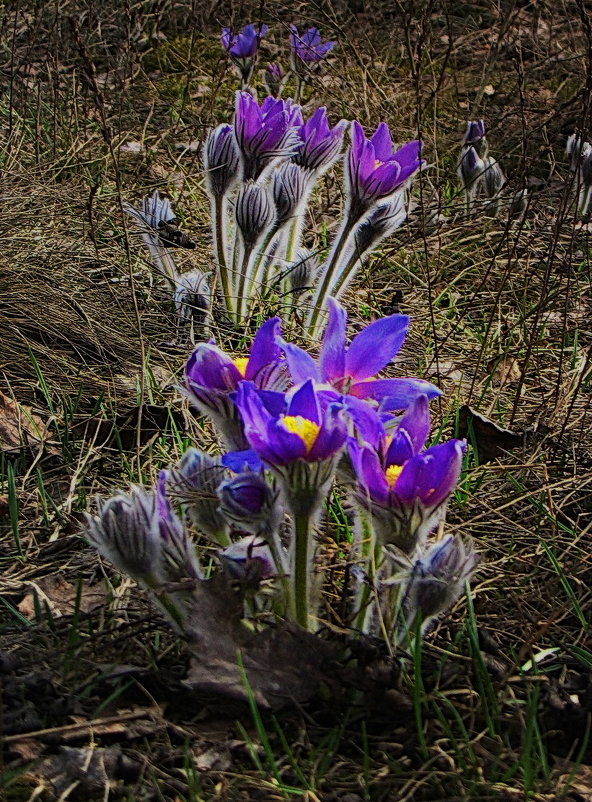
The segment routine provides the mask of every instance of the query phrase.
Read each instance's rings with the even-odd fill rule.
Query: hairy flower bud
[[[170,470],[168,484],[174,497],[182,504],[189,519],[199,530],[219,543],[228,542],[226,518],[219,512],[219,501],[215,490],[226,477],[227,473],[220,461],[195,448],[189,448],[178,465]]]
[[[449,536],[431,546],[424,556],[414,562],[408,573],[404,584],[402,608],[406,618],[406,626],[410,629],[419,615],[422,622],[422,632],[425,632],[434,618],[451,607],[463,592],[464,584],[473,574],[480,559],[473,549],[472,542],[464,543],[460,538]]]
[[[399,192],[387,203],[380,204],[371,214],[357,229],[355,235],[355,247],[360,256],[376,246],[381,241],[389,236],[403,224],[407,217],[407,211],[405,207],[405,192]]]
[[[300,213],[300,206],[307,193],[307,185],[311,177],[308,171],[292,163],[284,163],[274,171],[272,179],[272,193],[277,213],[276,224],[280,227],[293,220]]]
[[[483,181],[486,194],[488,198],[493,198],[497,197],[503,188],[506,182],[505,176],[497,160],[492,157],[486,157],[483,161],[485,170],[483,176]]]
[[[467,191],[475,188],[485,169],[485,164],[475,148],[471,145],[465,145],[461,150],[458,162],[457,169],[458,174],[463,184],[464,189]]]
[[[320,265],[315,253],[304,249],[299,249],[297,253],[297,259],[293,264],[289,265],[286,271],[291,293],[297,293],[312,289],[320,269]]]
[[[253,182],[248,182],[240,189],[236,199],[235,208],[235,216],[237,225],[241,233],[246,248],[254,248],[257,243],[274,221],[275,216],[272,199],[267,189]]]
[[[239,157],[231,125],[223,124],[210,131],[206,139],[203,155],[206,188],[212,197],[219,197],[225,195],[231,188],[238,178],[239,168]]]
[[[219,553],[223,567],[228,577],[233,580],[237,580],[248,585],[257,585],[260,581],[275,576],[277,572],[270,550],[265,540],[253,535],[235,542]]]
[[[287,78],[287,77],[280,65],[276,63],[268,63],[264,72],[264,82],[270,96],[276,98],[280,96]]]
[[[220,511],[227,519],[236,524],[238,528],[255,534],[277,529],[282,513],[278,500],[279,494],[276,488],[269,485],[261,475],[253,472],[244,472],[222,482],[216,491],[220,501]]]

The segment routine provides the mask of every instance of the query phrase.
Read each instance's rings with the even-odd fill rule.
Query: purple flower
[[[461,180],[465,191],[476,190],[478,181],[484,174],[486,168],[485,163],[476,150],[472,145],[467,145],[462,148],[460,154],[457,167],[457,173]]]
[[[261,38],[267,33],[268,26],[262,24],[257,31],[254,25],[248,24],[239,33],[234,34],[231,28],[223,28],[221,36],[222,45],[239,71],[244,86],[248,85],[253,71]]]
[[[220,433],[231,449],[247,448],[237,411],[231,395],[245,379],[254,383],[256,387],[263,389],[280,390],[285,387],[285,374],[280,357],[280,350],[276,341],[280,331],[280,318],[272,318],[261,326],[254,339],[249,356],[233,359],[212,343],[201,343],[196,347],[186,363],[185,372],[185,386],[192,401],[201,413],[211,418],[219,429]]]
[[[338,158],[342,148],[344,135],[347,121],[341,120],[331,129],[327,115],[326,108],[320,107],[314,113],[299,129],[300,138],[302,142],[292,160],[304,168],[317,171],[323,171],[329,168]]]
[[[468,121],[467,126],[462,143],[464,145],[475,145],[481,141],[485,136],[485,127],[483,119],[476,121]]]
[[[297,70],[298,62],[302,62],[307,66],[318,63],[325,58],[335,45],[336,41],[330,41],[322,42],[320,31],[314,27],[309,28],[305,33],[299,34],[297,27],[292,25],[290,28],[290,40],[295,68]]]
[[[236,403],[243,419],[245,435],[250,445],[268,466],[281,468],[297,461],[312,463],[324,461],[333,457],[340,451],[347,437],[347,424],[340,404],[323,404],[311,380],[284,397],[281,411],[277,410],[275,398],[273,410],[258,391],[253,383],[244,381],[239,387],[236,396]]]
[[[358,499],[371,513],[378,537],[385,543],[392,543],[405,552],[410,554],[417,545],[422,543],[442,517],[446,500],[456,485],[460,474],[466,441],[453,440],[422,450],[428,435],[430,423],[427,396],[419,396],[404,415],[392,436],[385,433],[374,443],[360,443],[352,437],[348,442],[350,457],[358,483]]]
[[[440,390],[427,381],[414,378],[375,379],[371,378],[386,366],[400,350],[406,335],[410,319],[404,315],[392,315],[369,324],[363,331],[356,335],[348,347],[346,343],[346,311],[334,298],[328,298],[329,320],[324,334],[318,365],[308,353],[297,346],[282,342],[289,370],[295,383],[301,383],[309,379],[329,385],[339,394],[365,399],[381,400],[388,405],[389,410],[404,409],[421,393],[432,399],[440,394]]]
[[[368,140],[360,123],[355,120],[352,124],[352,141],[347,159],[346,174],[350,198],[350,217],[356,219],[361,216],[377,201],[392,194],[403,186],[412,175],[419,170],[423,163],[420,157],[421,141],[411,141],[395,151],[388,126],[382,121],[372,136]]]
[[[270,96],[264,99],[261,105],[247,92],[243,91],[236,94],[234,125],[235,138],[240,155],[244,180],[259,178],[264,171],[280,159],[290,157],[296,153],[300,141],[298,129],[303,123],[300,107],[291,100],[276,99]]]

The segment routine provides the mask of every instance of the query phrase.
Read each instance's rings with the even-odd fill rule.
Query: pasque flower
[[[299,128],[301,143],[292,159],[297,164],[307,169],[315,171],[317,176],[329,168],[338,158],[341,152],[347,121],[342,119],[331,129],[325,107],[320,107]]]
[[[309,380],[286,395],[260,393],[251,382],[243,382],[237,391],[236,402],[243,420],[246,438],[262,460],[279,479],[287,505],[292,515],[293,535],[290,550],[290,571],[293,581],[289,607],[298,623],[305,628],[316,625],[310,590],[316,544],[314,540],[314,522],[335,471],[337,461],[347,436],[347,423],[341,403],[326,403],[314,388],[313,382]]]
[[[285,367],[282,363],[280,349],[276,341],[280,331],[280,318],[272,318],[262,325],[254,338],[249,356],[233,359],[212,343],[201,343],[196,347],[186,363],[185,372],[185,387],[190,398],[199,411],[213,420],[226,443],[232,449],[238,450],[247,447],[238,413],[231,395],[245,379],[252,382],[261,389],[282,391],[286,386]]]
[[[260,394],[254,383],[246,381],[241,383],[236,394],[236,403],[243,419],[245,435],[251,447],[266,465],[272,468],[282,468],[296,462],[319,463],[334,457],[341,449],[347,437],[347,426],[341,403],[325,404],[315,389],[313,382],[309,380],[282,398],[279,394]]]
[[[264,171],[280,159],[289,157],[296,153],[300,140],[298,129],[303,122],[300,107],[289,100],[276,99],[268,95],[260,106],[248,91],[237,92],[236,98],[234,124],[235,139],[240,153],[243,179],[258,179]]]
[[[315,27],[311,27],[305,33],[300,34],[297,27],[293,25],[290,28],[290,38],[294,67],[298,69],[298,62],[302,62],[306,65],[316,64],[325,58],[335,45],[336,41],[322,41],[320,31]]]
[[[422,450],[429,432],[430,422],[427,396],[419,396],[411,405],[392,435],[383,432],[374,443],[360,442],[353,438],[348,441],[349,454],[358,483],[357,498],[371,514],[376,533],[382,543],[391,543],[410,555],[418,545],[422,545],[429,534],[443,516],[446,501],[456,485],[460,474],[466,441],[453,440]]]
[[[352,140],[346,163],[346,176],[349,194],[349,217],[359,219],[375,202],[392,194],[403,186],[412,175],[419,170],[423,163],[420,157],[421,141],[411,141],[395,151],[387,123],[381,122],[372,136],[367,138],[361,125],[355,120],[352,124]]]
[[[409,324],[409,317],[400,314],[392,315],[370,323],[365,329],[355,336],[348,347],[346,334],[347,314],[343,306],[333,298],[328,298],[329,313],[328,322],[322,342],[318,365],[308,353],[297,346],[281,341],[291,376],[296,384],[312,379],[317,383],[329,385],[339,394],[361,399],[385,400],[390,410],[405,409],[420,393],[432,398],[440,395],[440,390],[425,380],[413,378],[376,379],[372,378],[394,358],[400,349],[406,336]]]
[[[224,48],[229,54],[232,61],[240,73],[244,88],[248,85],[254,68],[261,38],[267,33],[268,25],[261,24],[258,29],[252,24],[248,24],[238,33],[233,33],[231,28],[222,28],[221,41]]]

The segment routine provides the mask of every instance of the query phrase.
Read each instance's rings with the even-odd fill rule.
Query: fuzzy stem
[[[339,231],[336,236],[330,253],[325,266],[321,270],[322,280],[312,299],[311,309],[305,325],[310,337],[315,338],[319,324],[319,318],[327,297],[331,293],[334,275],[339,268],[340,258],[359,218],[349,213],[345,216]]]
[[[218,266],[218,273],[220,280],[225,305],[227,309],[231,309],[231,278],[228,271],[226,248],[226,217],[227,203],[225,195],[217,195],[211,199],[212,219],[212,228],[214,251],[215,258]]]
[[[245,307],[248,306],[249,296],[246,291],[247,287],[247,280],[249,276],[249,272],[251,261],[251,257],[254,251],[254,245],[248,246],[244,243],[242,251],[243,252],[238,280],[238,287],[236,301],[236,322],[240,325],[246,310]],[[251,289],[252,282],[249,280],[249,289]]]
[[[308,574],[309,568],[309,541],[310,517],[308,512],[294,515],[294,534],[295,538],[293,583],[295,602],[295,608],[296,622],[305,629],[309,630],[309,578]]]

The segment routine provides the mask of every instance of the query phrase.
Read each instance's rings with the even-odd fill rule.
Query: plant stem
[[[308,513],[299,513],[294,516],[294,534],[295,538],[294,557],[294,568],[293,572],[296,622],[305,629],[309,630],[309,596],[310,592],[308,578],[309,564],[309,557],[310,517]]]
[[[227,204],[225,195],[220,195],[213,198],[211,203],[212,209],[212,225],[214,252],[218,267],[218,271],[226,308],[230,311],[231,305],[231,291],[230,278],[228,270],[226,250],[226,210]]]
[[[334,241],[330,254],[324,267],[321,271],[323,277],[321,283],[313,296],[310,313],[305,324],[308,333],[312,338],[316,338],[320,315],[325,302],[332,289],[334,276],[339,267],[339,262],[347,243],[358,220],[350,214],[347,214]]]

